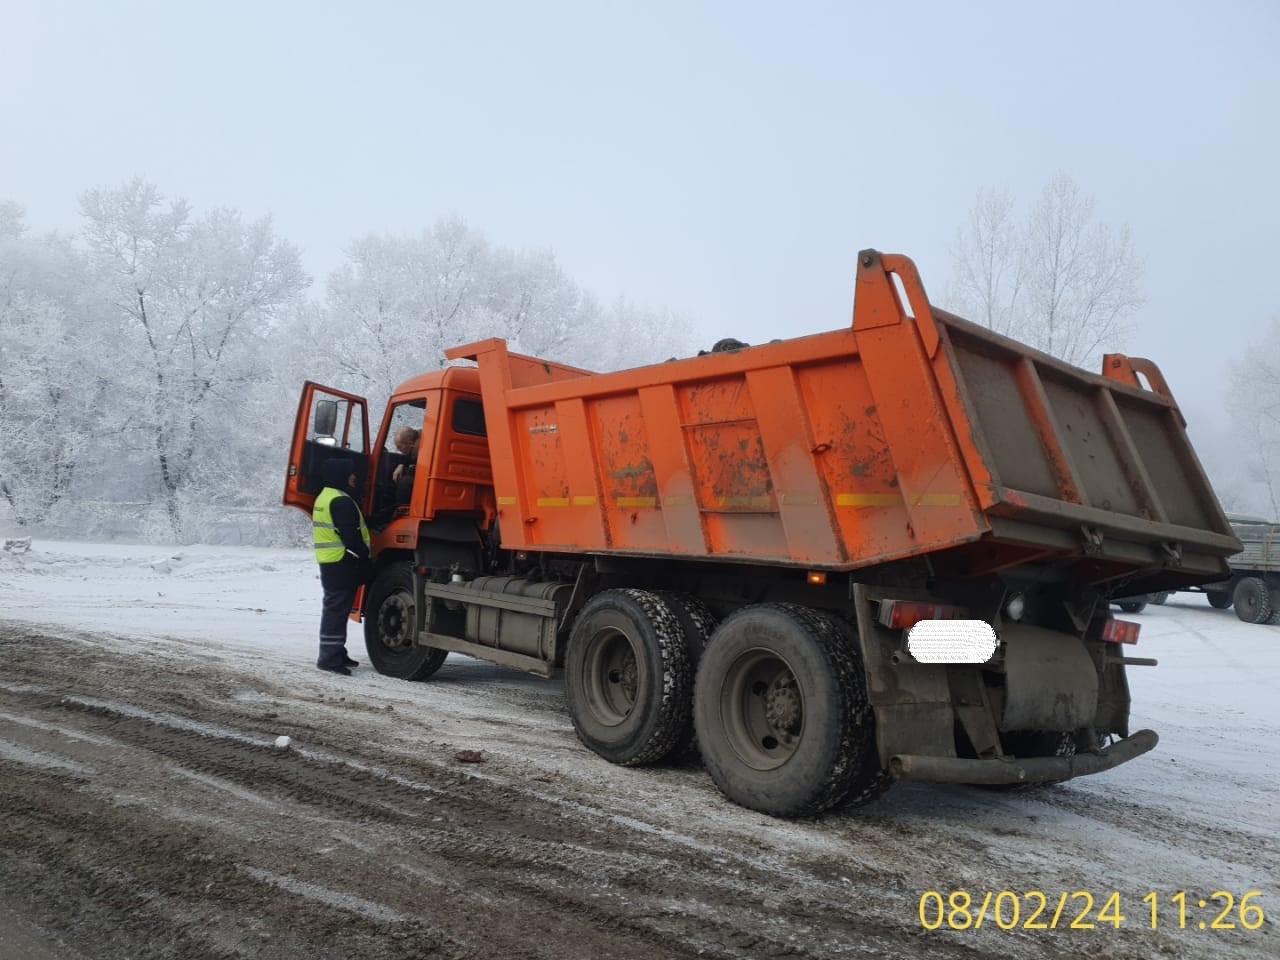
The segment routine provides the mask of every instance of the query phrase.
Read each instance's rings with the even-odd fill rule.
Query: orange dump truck
[[[1155,662],[1125,655],[1137,627],[1110,619],[1108,599],[1221,580],[1239,547],[1187,439],[1182,416],[1160,372],[1150,361],[1113,354],[1095,376],[932,307],[910,260],[866,250],[859,257],[852,325],[830,332],[601,375],[512,353],[497,338],[452,349],[449,358],[476,362],[421,375],[398,388],[371,443],[364,399],[308,383],[298,411],[284,502],[309,511],[320,462],[338,454],[358,461],[379,572],[359,602],[370,660],[383,674],[416,681],[431,675],[451,650],[549,676],[562,667],[569,713],[581,742],[612,763],[643,765],[696,745],[715,783],[731,800],[768,813],[794,817],[872,798],[897,779],[984,784],[1052,782],[1108,769],[1152,749],[1156,733],[1130,730],[1126,666]],[[912,627],[962,619],[993,638],[988,656],[969,661],[914,644]],[[407,426],[420,433],[410,456],[395,453],[392,438]]]

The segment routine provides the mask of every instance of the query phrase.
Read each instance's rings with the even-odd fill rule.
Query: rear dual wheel
[[[570,716],[580,741],[612,763],[630,766],[656,762],[669,754],[681,741],[687,728],[692,690],[692,662],[687,634],[673,605],[657,593],[636,589],[618,589],[601,592],[587,603],[575,622],[565,660],[565,688]]]
[[[694,696],[694,720],[704,763],[720,790],[734,802],[768,814],[785,817],[811,816],[842,803],[866,802],[888,786],[877,752],[873,715],[866,692],[865,677],[849,626],[822,612],[793,604],[761,604],[742,608],[725,619],[715,631],[699,665]]]
[[[704,601],[694,595],[660,592],[658,596],[666,603],[676,617],[684,633],[691,674],[691,678],[695,677],[702,653],[717,625],[717,620]],[[682,732],[667,759],[679,762],[698,760],[696,732],[692,720],[692,692],[690,698],[690,708],[686,713]]]

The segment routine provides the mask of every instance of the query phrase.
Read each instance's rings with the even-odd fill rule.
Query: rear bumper
[[[890,757],[889,771],[896,779],[969,784],[1010,784],[1056,782],[1108,770],[1152,750],[1158,742],[1158,735],[1152,730],[1141,730],[1095,753],[1078,754],[1071,757],[1048,757],[996,759],[964,759],[905,754]]]

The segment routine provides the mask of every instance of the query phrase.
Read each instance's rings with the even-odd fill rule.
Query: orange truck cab
[[[376,437],[370,445],[366,399],[308,381],[304,386],[291,453],[284,502],[309,513],[319,490],[315,481],[320,463],[333,456],[349,457],[357,463],[358,500],[371,528],[373,554],[384,564],[400,550],[409,558],[419,543],[421,524],[465,519],[472,530],[489,528],[496,514],[483,411],[475,368],[453,367],[413,378],[400,386],[389,402]],[[395,446],[395,435],[404,428],[418,432],[415,456],[402,455]],[[353,616],[361,617],[359,603]]]
[[[829,332],[602,375],[511,352],[499,338],[453,348],[450,359],[475,362],[416,377],[396,389],[371,445],[364,399],[306,383],[295,424],[283,502],[309,511],[318,463],[339,454],[357,459],[378,572],[359,604],[370,661],[384,675],[425,680],[455,651],[548,676],[562,667],[570,716],[582,743],[613,763],[644,764],[696,745],[715,783],[734,801],[777,816],[807,815],[876,796],[896,779],[993,784],[1055,782],[1108,769],[1155,747],[1154,731],[1130,731],[1127,667],[1155,663],[1127,652],[1140,627],[1110,619],[1110,599],[1223,580],[1226,557],[1241,549],[1190,445],[1177,403],[1155,363],[1113,353],[1091,374],[933,307],[910,259],[869,250],[859,253],[852,324]],[[949,618],[986,637],[980,659],[936,659],[911,637],[948,631]],[[409,482],[393,482],[397,467],[410,467],[393,443],[403,426],[421,431]]]

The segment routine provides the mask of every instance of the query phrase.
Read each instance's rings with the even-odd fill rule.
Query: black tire
[[[672,609],[685,632],[688,643],[688,654],[691,668],[695,671],[708,642],[718,623],[717,619],[703,600],[690,594],[679,594],[662,592],[658,594]]]
[[[694,720],[705,766],[724,796],[743,806],[779,817],[812,816],[843,802],[859,802],[877,794],[884,780],[875,741],[874,717],[867,696],[864,672],[857,650],[836,619],[816,610],[793,604],[758,604],[735,611],[716,629],[699,665],[694,696]]]
[[[854,807],[866,804],[886,792],[894,785],[895,781],[887,769],[879,767],[879,754],[873,727],[870,736],[872,747],[872,764],[880,770],[878,776],[867,776],[858,784],[850,788],[849,792],[836,804],[841,807]],[[856,625],[852,618],[827,612],[828,616],[843,633],[847,645],[857,654],[859,650]],[[868,708],[868,715],[874,724],[874,712]],[[859,655],[859,671],[862,667]]]
[[[1164,605],[1168,600],[1171,595],[1171,591],[1161,591],[1152,596],[1152,602],[1158,605]]]
[[[447,658],[448,651],[432,647],[416,645],[414,641],[418,630],[415,608],[412,565],[406,561],[391,563],[380,571],[367,590],[367,599],[364,610],[364,627],[366,648],[370,661],[378,673],[408,681],[424,680],[436,672]]]
[[[1272,604],[1267,584],[1261,578],[1248,577],[1240,580],[1235,586],[1232,597],[1237,617],[1244,622],[1259,624],[1267,624],[1272,612]]]
[[[1233,603],[1232,594],[1228,591],[1225,590],[1221,591],[1206,591],[1206,595],[1209,603],[1213,608],[1223,610],[1230,608]]]
[[[1147,605],[1146,601],[1117,601],[1117,604],[1122,612],[1130,614],[1134,614],[1141,613]]]
[[[673,607],[655,593],[637,589],[618,589],[601,592],[587,603],[574,623],[565,660],[565,688],[569,712],[578,737],[586,746],[612,763],[629,766],[658,762],[672,751],[687,727],[693,685],[687,638]]]
[[[685,634],[691,677],[696,675],[697,667],[710,637],[719,622],[704,601],[694,595],[659,592],[658,596],[666,603],[679,622]],[[693,722],[691,693],[690,708],[687,712],[684,726],[675,746],[669,754],[670,759],[682,762],[699,760],[696,733]]]

